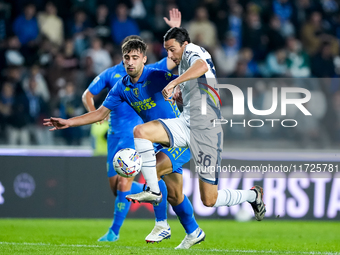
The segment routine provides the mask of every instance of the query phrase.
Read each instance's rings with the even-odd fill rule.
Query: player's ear
[[[143,58],[143,64],[145,64],[147,60],[147,58],[146,54]]]

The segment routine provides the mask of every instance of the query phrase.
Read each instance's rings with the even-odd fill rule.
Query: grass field
[[[154,224],[153,220],[137,220],[127,219],[122,228],[119,241],[112,243],[95,241],[106,232],[112,220],[75,219],[0,219],[0,254],[148,254],[260,254],[340,254],[340,222],[285,221],[281,220],[257,222],[253,221],[244,223],[224,220],[199,220],[199,224],[206,234],[206,240],[200,244],[193,246],[190,250],[180,251],[174,249],[181,241],[186,234],[177,220],[169,221],[172,231],[172,238],[157,244],[146,244],[144,238],[151,230]]]

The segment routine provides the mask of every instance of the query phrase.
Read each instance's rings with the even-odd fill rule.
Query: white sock
[[[164,220],[160,221],[156,221],[155,224],[156,226],[160,226],[164,228],[169,228],[169,226],[167,222],[167,220]]]
[[[249,202],[254,202],[256,198],[256,193],[252,190],[239,190],[223,189],[218,191],[218,196],[215,204],[214,207],[225,206],[231,206],[240,204],[246,201]]]
[[[148,186],[152,192],[159,193],[160,191],[158,183],[158,181],[156,169],[156,159],[154,149],[152,142],[146,139],[136,138],[134,138],[135,146],[136,151],[141,155],[143,162],[141,171]]]

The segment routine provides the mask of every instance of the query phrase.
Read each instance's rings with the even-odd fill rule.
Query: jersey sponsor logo
[[[119,74],[115,74],[114,78],[118,78],[123,77]]]
[[[134,88],[133,91],[134,95],[137,97],[139,97],[139,89],[138,88]]]
[[[139,114],[142,110],[144,111],[149,110],[154,107],[156,106],[156,104],[152,99],[152,97],[148,98],[141,101],[133,102],[132,101],[131,105]]]
[[[209,89],[216,95],[219,101],[221,106],[222,106],[221,98],[220,97],[218,93],[214,88],[207,84],[201,82],[197,82],[200,84],[207,87]],[[211,93],[206,89],[202,88],[198,88],[201,90],[205,92],[211,97],[214,102],[217,108],[217,103],[215,99],[215,98],[212,93]]]
[[[165,72],[165,77],[167,81],[171,79],[172,75],[172,73],[168,72],[166,74]]]
[[[126,87],[124,91],[128,92],[129,90],[130,92],[130,88],[128,87]]]
[[[151,85],[151,81],[146,81],[143,85],[142,87],[145,87],[149,85],[150,83]]]

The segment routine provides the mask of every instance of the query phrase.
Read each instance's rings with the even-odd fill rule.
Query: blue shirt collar
[[[138,83],[142,83],[146,80],[147,76],[147,68],[144,66],[142,74],[139,79],[135,84],[132,83],[129,76],[127,76],[127,81],[126,86],[132,87],[136,87],[134,86]]]

